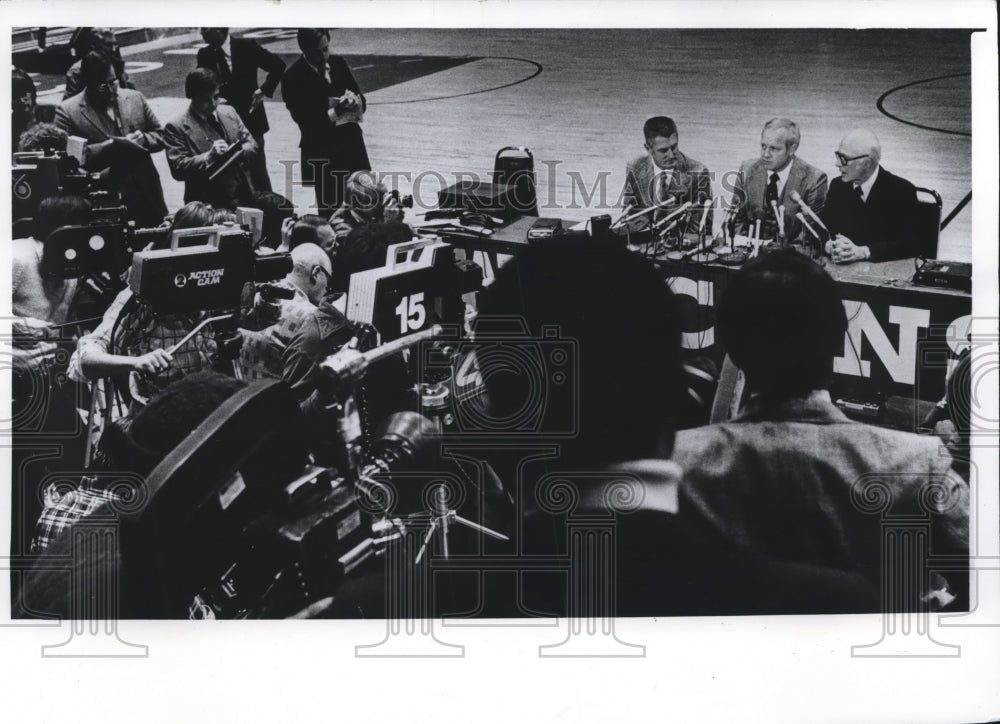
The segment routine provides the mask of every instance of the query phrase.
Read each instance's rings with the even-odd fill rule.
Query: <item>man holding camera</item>
[[[300,330],[307,319],[312,315],[327,293],[329,281],[332,275],[331,257],[315,243],[300,243],[291,250],[293,268],[279,285],[292,289],[294,297],[279,300],[278,321],[260,331],[242,330],[243,341],[240,364],[246,379],[270,378],[279,380],[282,375],[282,356],[290,341]]]

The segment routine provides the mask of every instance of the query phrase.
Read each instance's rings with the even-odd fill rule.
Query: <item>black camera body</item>
[[[205,311],[226,311],[240,308],[245,285],[282,279],[292,268],[291,256],[285,252],[259,256],[254,253],[252,235],[235,226],[218,226],[184,230],[184,235],[175,234],[171,249],[135,252],[128,280],[133,293],[149,303],[156,314],[181,314]],[[179,247],[183,238],[197,238],[197,246]]]

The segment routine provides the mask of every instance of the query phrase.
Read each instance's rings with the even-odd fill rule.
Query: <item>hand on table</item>
[[[835,263],[842,264],[865,260],[870,257],[870,252],[868,246],[861,246],[857,245],[847,237],[839,236],[827,242],[825,246],[826,253],[830,255]]]

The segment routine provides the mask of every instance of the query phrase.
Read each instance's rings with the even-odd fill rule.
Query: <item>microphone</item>
[[[619,219],[618,223],[626,223],[642,217],[651,212],[668,206],[675,202],[671,197],[634,213],[629,216]],[[690,206],[690,202],[687,202],[681,209],[685,208],[685,206]]]
[[[620,216],[612,223],[610,228],[615,228],[622,223],[622,222],[631,212],[635,207],[634,203],[629,203],[625,208]]]
[[[818,240],[822,243],[825,242],[820,235],[816,231],[808,222],[802,212],[796,213],[796,218],[802,223],[804,228]]]
[[[654,232],[664,225],[669,221],[673,220],[683,214],[688,213],[692,206],[692,202],[686,202],[676,210],[657,222],[653,228]]]
[[[699,236],[704,232],[706,224],[707,217],[712,203],[712,199],[705,199],[703,206],[703,211],[700,222],[698,232]]]
[[[792,190],[791,197],[809,217],[813,219],[816,224],[827,234],[827,238],[824,239],[814,231],[813,232],[819,240],[824,242],[832,238],[832,234],[819,217],[803,200],[800,193]],[[798,213],[797,218],[801,215]]]

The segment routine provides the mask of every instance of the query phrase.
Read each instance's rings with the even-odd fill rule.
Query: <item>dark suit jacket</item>
[[[211,164],[209,152],[215,140],[219,139],[218,132],[189,108],[184,114],[168,123],[164,132],[167,159],[173,178],[185,182],[184,203],[197,200],[215,205],[230,206],[240,195],[241,191],[253,189],[243,159],[239,160],[212,182],[207,179]],[[225,105],[218,105],[217,111],[228,142],[243,141],[244,153],[257,153],[256,144],[234,109]]]
[[[263,104],[251,114],[250,109],[254,91],[260,88],[268,98],[272,98],[286,67],[284,62],[277,56],[260,46],[257,41],[247,38],[231,38],[230,44],[231,56],[228,61],[231,75],[228,81],[220,84],[220,93],[237,112],[250,133],[259,138],[270,129]],[[197,66],[211,70],[221,79],[223,75],[221,71],[217,51],[207,45],[199,50],[197,56]],[[258,69],[266,71],[267,75],[263,83],[258,84]]]
[[[797,157],[793,157],[791,168],[778,203],[785,207],[784,222],[787,241],[794,241],[802,231],[802,225],[794,216],[802,209],[791,197],[792,191],[798,191],[807,205],[819,215],[825,207],[827,190],[827,174]],[[763,208],[769,173],[761,160],[757,158],[745,161],[741,166],[734,191],[733,203],[736,208],[736,221],[739,226],[751,224],[759,218],[774,220],[773,210]]]
[[[908,181],[889,172],[880,165],[878,175],[866,202],[861,202],[855,198],[851,185],[838,178],[832,180],[829,187],[826,206],[821,217],[832,233],[846,236],[859,246],[868,246],[871,252],[871,260],[875,262],[914,257],[920,253],[917,223],[917,204],[915,187]]]
[[[710,174],[704,164],[677,151],[678,160],[673,172],[667,193],[674,198],[678,206],[689,201],[697,207],[712,196]],[[632,204],[639,208],[645,208],[653,205],[656,193],[655,186],[659,170],[655,168],[652,160],[647,154],[636,158],[628,163],[626,171],[626,186],[624,196],[625,205]],[[687,230],[690,234],[697,232],[702,215],[700,209],[695,208],[691,216]],[[711,234],[712,222],[712,214],[710,210],[706,223],[706,230]]]
[[[328,116],[329,98],[342,96],[347,89],[361,96],[362,108],[366,108],[366,101],[346,61],[341,56],[331,55],[328,60],[328,71],[331,79],[328,83],[300,56],[285,73],[281,81],[282,97],[293,119],[299,127],[301,135],[300,145],[302,162],[303,183],[312,185],[313,177],[307,160],[314,159],[321,163],[326,160],[332,169],[352,171],[368,169],[367,158],[362,139],[360,148],[343,148],[340,142],[346,135]],[[364,165],[358,166],[359,157],[364,154]],[[360,140],[360,133],[355,136]],[[356,146],[356,140],[351,145]]]

